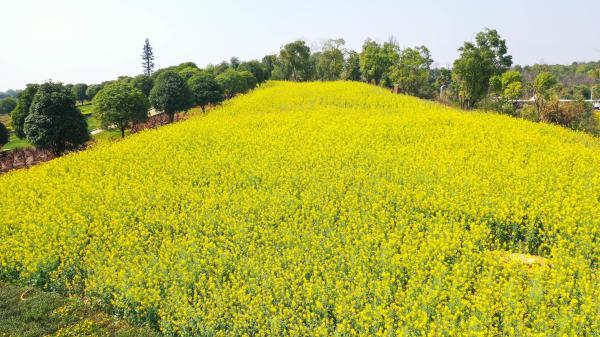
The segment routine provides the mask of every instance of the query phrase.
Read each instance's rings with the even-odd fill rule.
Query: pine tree
[[[143,59],[142,65],[143,67],[144,73],[147,77],[151,75],[154,68],[154,56],[152,48],[149,42],[149,39],[146,39],[145,42],[143,49],[142,59]]]

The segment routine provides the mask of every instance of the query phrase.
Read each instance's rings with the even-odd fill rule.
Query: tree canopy
[[[15,108],[17,104],[17,100],[10,96],[8,97],[0,100],[0,115],[7,114],[11,113]]]
[[[474,107],[477,102],[487,95],[489,87],[490,78],[495,75],[500,75],[512,66],[512,56],[507,54],[507,50],[506,41],[501,38],[496,30],[486,29],[476,35],[475,43],[469,42],[465,42],[463,46],[459,48],[460,56],[454,63],[454,76],[459,88],[459,96],[461,100],[461,105],[469,109]]]
[[[194,103],[200,106],[203,112],[207,105],[212,105],[220,103],[224,98],[224,94],[223,89],[215,79],[213,76],[206,72],[201,72],[191,77],[188,81],[188,85],[194,99]]]
[[[30,107],[33,101],[34,97],[38,90],[40,86],[39,84],[27,84],[26,88],[19,94],[17,101],[17,105],[11,114],[12,126],[17,136],[22,139],[26,137],[24,130],[25,119],[29,115],[30,111]]]
[[[40,85],[38,90],[31,104],[29,115],[25,119],[24,130],[27,140],[39,148],[43,149],[47,149],[59,154],[65,151],[77,149],[90,139],[85,118],[75,106],[75,102],[71,93],[66,86],[60,83],[54,83],[50,82]]]
[[[125,137],[125,130],[134,124],[145,121],[148,116],[149,102],[146,96],[138,89],[129,84],[121,82],[115,82],[105,87],[98,93],[94,99],[94,114],[101,123],[103,128],[107,128],[114,125],[121,131],[121,137]]]
[[[186,82],[177,72],[170,70],[163,72],[157,77],[154,85],[150,93],[149,98],[151,105],[157,110],[165,113],[168,115],[171,122],[174,120],[174,115],[179,112],[186,111],[192,106],[193,98],[190,90]]]

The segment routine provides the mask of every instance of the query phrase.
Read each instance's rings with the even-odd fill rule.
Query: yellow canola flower
[[[60,158],[28,170],[16,171],[0,177],[0,276],[32,282],[40,286],[89,297],[134,322],[157,324],[166,335],[199,336],[592,336],[599,331],[600,293],[598,270],[600,219],[600,140],[550,125],[536,124],[500,115],[461,111],[358,83],[293,83],[271,82],[249,94],[232,100],[202,116]]]

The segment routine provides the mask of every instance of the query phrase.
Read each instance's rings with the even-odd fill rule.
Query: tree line
[[[10,112],[15,135],[28,140],[37,147],[51,150],[58,153],[78,148],[88,140],[74,106],[93,100],[95,114],[104,128],[117,127],[124,137],[126,129],[147,119],[149,108],[164,113],[173,121],[175,114],[199,105],[204,112],[206,107],[251,90],[268,80],[307,81],[333,81],[337,80],[362,81],[392,89],[398,92],[422,98],[439,100],[468,109],[481,108],[531,120],[558,124],[575,129],[596,133],[599,129],[591,106],[583,100],[591,91],[584,88],[597,83],[600,77],[600,62],[562,66],[537,65],[522,67],[514,65],[505,40],[494,29],[486,29],[476,34],[474,41],[467,41],[457,50],[461,53],[450,68],[433,67],[434,61],[427,46],[401,48],[393,38],[381,43],[371,39],[366,39],[360,51],[346,49],[344,39],[331,39],[324,42],[319,50],[314,51],[301,39],[281,46],[279,53],[265,56],[260,60],[240,61],[237,57],[201,68],[191,61],[154,71],[154,52],[148,40],[144,44],[142,58],[143,73],[134,77],[122,76],[115,80],[89,85],[82,83],[72,85],[57,83],[30,84],[20,92],[11,91],[11,95],[0,102],[0,114]],[[533,105],[524,105],[516,101],[525,97],[533,97]],[[573,98],[574,102],[559,102],[561,97]],[[80,128],[69,133],[77,124]]]

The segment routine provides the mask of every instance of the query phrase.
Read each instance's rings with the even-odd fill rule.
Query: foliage
[[[363,45],[362,51],[360,55],[360,70],[365,80],[370,83],[372,82],[378,85],[387,78],[387,74],[390,68],[398,59],[399,46],[393,41],[386,42],[383,46],[376,42],[368,38]]]
[[[148,38],[146,38],[145,41],[144,48],[143,46],[142,61],[143,73],[147,76],[151,76],[155,66],[154,61],[154,54],[153,49],[150,44]]]
[[[216,77],[216,80],[223,90],[225,98],[231,98],[238,94],[247,92],[249,89],[247,79],[241,75],[241,73],[231,68],[230,68],[224,72]]]
[[[103,84],[94,84],[87,87],[86,94],[88,100],[93,100],[96,95],[104,86]]]
[[[559,125],[576,130],[583,130],[588,132],[597,134],[600,130],[598,127],[592,106],[587,104],[582,100],[571,102],[561,102],[556,99],[551,99],[550,101],[545,103],[542,107],[539,114],[539,120],[545,122]]]
[[[318,55],[315,66],[316,74],[317,79],[323,81],[334,81],[340,79],[344,68],[344,51],[345,40],[340,38],[341,39],[330,39],[325,42],[321,51]]]
[[[94,116],[101,122],[101,126],[105,129],[114,124],[121,132],[121,137],[125,137],[125,130],[134,124],[145,121],[148,117],[149,103],[147,97],[139,90],[128,84],[116,82],[103,88],[96,96],[94,100]]]
[[[244,62],[239,65],[238,70],[241,71],[248,71],[255,77],[256,81],[259,86],[267,80],[268,80],[268,73],[266,67],[260,62],[256,60],[251,60],[253,61]]]
[[[134,77],[132,81],[131,80],[131,85],[139,90],[147,97],[149,97],[151,91],[154,84],[154,82],[153,78],[145,75],[139,75],[135,77]]]
[[[150,93],[149,100],[152,106],[157,110],[166,113],[172,123],[174,116],[177,112],[186,111],[192,106],[193,102],[192,94],[187,84],[183,78],[174,71],[170,70],[161,73],[156,79],[153,87]]]
[[[246,70],[241,70],[243,71],[239,71],[239,74],[244,83],[242,93],[252,90],[257,87],[257,81],[253,74],[250,72]]]
[[[306,45],[305,41],[300,40],[284,45],[281,49],[279,57],[279,62],[278,64],[283,75],[283,79],[294,81],[305,81],[310,80],[310,48]]]
[[[87,91],[88,87],[87,84],[81,83],[77,84],[75,84],[72,88],[72,93],[76,101],[79,101],[82,105],[87,98],[88,98]]]
[[[9,142],[10,136],[9,132],[5,125],[4,124],[0,122],[0,149],[6,144]]]
[[[502,75],[495,75],[491,77],[489,87],[491,97],[490,99],[494,102],[493,107],[497,111],[512,115],[517,115],[517,111],[515,107],[514,101],[521,98],[523,90],[522,79],[521,74],[517,71],[512,70],[504,72]]]
[[[536,76],[533,85],[533,91],[535,99],[535,104],[538,111],[538,115],[542,116],[541,115],[542,111],[544,108],[546,102],[550,98],[552,94],[551,90],[557,83],[555,76],[548,72],[542,72]]]
[[[459,89],[459,98],[462,106],[469,109],[475,107],[475,104],[485,97],[488,92],[491,77],[495,75],[499,75],[509,69],[512,63],[512,56],[507,54],[507,49],[505,40],[501,39],[496,30],[487,29],[476,34],[476,43],[466,42],[459,50],[461,55],[454,63],[453,75]]]
[[[156,322],[165,335],[194,336],[395,336],[594,336],[600,328],[597,316],[600,294],[597,266],[600,201],[600,145],[597,138],[550,125],[537,124],[496,114],[469,113],[358,83],[272,83],[229,102],[207,114],[166,128],[149,131],[30,169],[0,176],[0,271],[28,282],[42,274],[49,287],[83,295],[112,307],[114,313],[136,322]]]
[[[194,99],[194,103],[200,106],[203,112],[207,105],[215,105],[223,101],[224,97],[223,89],[215,79],[213,76],[206,72],[202,72],[193,76],[188,80],[188,84]]]
[[[30,107],[35,95],[39,88],[39,84],[27,84],[26,88],[18,95],[17,105],[11,114],[12,125],[13,129],[18,137],[22,139],[25,138],[24,126],[26,117],[28,116],[30,111]]]
[[[89,140],[89,135],[85,118],[75,106],[75,102],[70,90],[61,83],[48,82],[40,85],[31,104],[30,111],[25,120],[24,127],[24,132],[28,141],[38,148],[46,150],[50,150],[59,155],[65,151],[79,149],[85,142]]]
[[[424,46],[412,48],[407,48],[401,51],[398,63],[392,66],[391,74],[389,76],[394,83],[399,87],[401,91],[410,95],[421,97],[427,97],[431,95],[431,88],[429,84],[430,68],[433,62],[429,50]]]
[[[9,96],[9,97],[0,100],[0,115],[6,114],[10,114],[15,108],[17,104],[17,100],[14,98]]]
[[[344,64],[344,68],[342,74],[342,79],[350,81],[361,81],[360,56],[357,52],[352,50],[347,53]]]
[[[68,298],[55,293],[49,293],[27,286],[16,286],[0,282],[0,336],[34,336],[63,337],[70,336],[77,337],[88,336],[92,337],[105,336],[123,337],[130,336],[159,336],[149,328],[135,327],[114,319],[88,303],[76,298]]]

